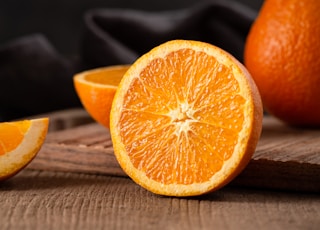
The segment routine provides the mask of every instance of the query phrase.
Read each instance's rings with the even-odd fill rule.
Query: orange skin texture
[[[299,126],[320,127],[320,21],[320,0],[293,0],[289,1],[281,0],[266,0],[263,5],[258,16],[251,29],[247,38],[244,55],[244,63],[254,79],[257,85],[261,95],[265,110],[276,117],[291,125]]]
[[[109,116],[111,108],[112,101],[116,90],[115,88],[100,88],[86,85],[80,82],[75,82],[75,86],[77,93],[82,100],[84,107],[89,113],[92,117],[95,120],[102,125],[107,128],[109,128],[110,119]]]
[[[118,85],[123,75],[129,67],[131,65],[119,65],[117,66],[112,66],[102,67],[86,71],[79,73],[74,76],[74,86],[77,94],[86,110],[91,116],[95,120],[102,125],[107,128],[109,128],[110,118],[110,113],[112,101]]]

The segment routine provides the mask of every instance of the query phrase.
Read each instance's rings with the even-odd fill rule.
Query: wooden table
[[[152,194],[139,186],[119,171],[114,174],[102,171],[98,171],[90,173],[90,169],[77,170],[79,166],[70,166],[69,172],[63,163],[54,161],[62,158],[52,156],[48,162],[48,150],[53,140],[50,135],[63,129],[68,130],[75,126],[93,122],[81,109],[52,114],[52,119],[48,141],[33,162],[16,176],[0,184],[0,230],[13,229],[30,229],[34,230],[39,229],[71,229],[172,229],[176,230],[183,229],[287,229],[320,229],[320,198],[317,185],[311,187],[306,186],[306,191],[295,191],[272,188],[247,186],[241,178],[218,191],[204,196],[185,198],[166,197]],[[262,152],[261,147],[257,152]],[[310,187],[312,191],[307,191]],[[241,175],[248,179],[245,175]]]

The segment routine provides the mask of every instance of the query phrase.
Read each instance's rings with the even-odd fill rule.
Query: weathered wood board
[[[271,117],[264,117],[263,131],[255,153],[249,164],[246,168],[236,179],[231,182],[232,185],[261,188],[282,190],[301,191],[320,192],[320,129],[298,129],[290,127]],[[52,126],[45,143],[37,156],[28,167],[33,169],[57,171],[76,172],[95,174],[102,174],[118,176],[126,176],[119,166],[113,154],[113,150],[109,130],[96,123],[91,122],[86,113],[75,111],[66,111],[68,112],[54,114],[51,120]]]

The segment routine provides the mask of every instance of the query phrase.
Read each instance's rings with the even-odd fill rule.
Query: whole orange
[[[262,100],[266,111],[291,125],[320,127],[320,15],[319,11],[320,7],[320,0],[266,0],[262,6],[258,16],[252,26],[245,45],[244,60],[245,65],[251,74],[255,81],[261,94]]]

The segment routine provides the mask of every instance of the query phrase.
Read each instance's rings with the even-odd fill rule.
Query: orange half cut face
[[[179,40],[175,40],[163,44],[155,48],[136,61],[128,70],[120,83],[112,104],[110,129],[116,157],[124,171],[137,183],[154,193],[173,196],[187,196],[203,194],[218,189],[229,182],[242,171],[252,157],[261,132],[262,122],[262,106],[259,93],[250,75],[243,66],[231,55],[217,47],[203,42]]]

